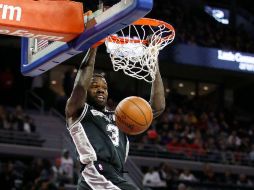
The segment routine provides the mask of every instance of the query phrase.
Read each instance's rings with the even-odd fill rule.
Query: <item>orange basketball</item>
[[[116,124],[120,130],[127,134],[132,135],[136,135],[141,133],[147,130],[149,127],[153,119],[153,116],[151,107],[147,101],[140,97],[132,96],[131,96],[122,100],[117,106],[115,112],[116,120]]]

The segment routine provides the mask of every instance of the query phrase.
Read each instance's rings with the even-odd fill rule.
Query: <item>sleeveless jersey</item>
[[[123,170],[123,165],[127,157],[129,149],[129,143],[126,135],[118,129],[118,128],[115,124],[115,117],[114,112],[105,110],[106,111],[100,111],[89,105],[85,104],[83,111],[81,115],[76,122],[69,126],[69,130],[76,147],[81,163],[86,164],[92,161],[101,161],[106,162],[112,165],[119,171]]]

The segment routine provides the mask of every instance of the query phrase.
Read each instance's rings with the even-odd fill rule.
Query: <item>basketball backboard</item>
[[[96,24],[91,27],[87,29],[76,38],[68,42],[53,41],[47,40],[30,38],[26,38],[22,37],[22,44],[21,71],[23,75],[30,76],[35,76],[40,74],[52,68],[76,55],[90,48],[92,45],[110,35],[129,25],[133,22],[143,17],[148,13],[149,13],[153,6],[153,0],[122,0],[106,10],[94,15],[94,19]]]

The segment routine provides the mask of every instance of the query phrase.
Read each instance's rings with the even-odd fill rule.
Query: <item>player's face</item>
[[[93,77],[92,79],[89,87],[87,96],[88,102],[89,103],[94,106],[100,109],[102,109],[106,106],[108,95],[108,90],[107,83],[105,79],[100,77]]]

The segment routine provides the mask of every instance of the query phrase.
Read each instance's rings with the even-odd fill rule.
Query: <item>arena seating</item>
[[[155,9],[160,10],[160,11],[153,12],[149,15],[152,17],[165,20],[171,23],[175,28],[177,32],[176,38],[177,42],[186,43],[192,45],[196,45],[208,47],[221,48],[229,50],[234,50],[246,52],[254,52],[254,48],[253,37],[250,33],[245,30],[243,25],[224,25],[218,22],[214,19],[204,12],[204,4],[194,3],[190,6],[185,6],[183,1],[170,0],[164,3],[160,3],[155,1]],[[228,9],[231,9],[231,3],[226,3]],[[208,5],[212,2],[207,1]]]
[[[40,138],[40,135],[36,134],[29,134],[25,132],[16,131],[12,131],[0,130],[0,143],[16,144],[21,145],[35,146],[39,146],[39,147],[43,145],[44,141],[44,140]]]

